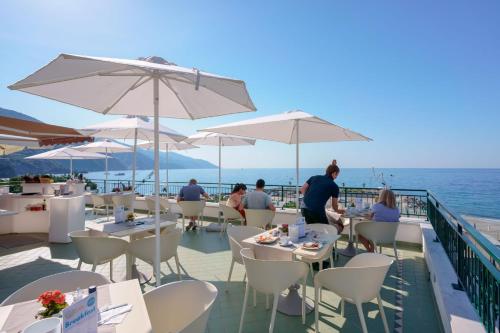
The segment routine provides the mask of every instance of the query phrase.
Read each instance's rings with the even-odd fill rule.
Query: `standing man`
[[[339,188],[334,180],[338,177],[340,170],[336,163],[328,166],[324,175],[319,175],[309,178],[305,184],[301,187],[301,192],[304,196],[304,205],[302,209],[302,214],[308,224],[316,223],[329,224],[325,210],[325,206],[330,197],[332,201],[332,209],[336,212],[342,214],[344,211],[338,208],[338,200],[340,192]],[[340,233],[343,227],[337,223],[335,225]]]
[[[189,181],[188,185],[182,187],[177,198],[177,202],[182,201],[200,201],[202,196],[206,198],[206,199],[210,199],[209,195],[205,191],[202,187],[197,184],[197,180],[193,178]],[[196,216],[190,216],[190,224],[186,227],[186,231],[188,231],[192,228],[193,231],[195,231],[197,227],[196,222]]]

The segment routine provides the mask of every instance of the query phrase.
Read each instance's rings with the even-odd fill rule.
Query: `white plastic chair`
[[[206,204],[204,200],[199,200],[201,201],[179,201],[178,204],[180,207],[182,211],[182,229],[185,230],[185,218],[188,217],[195,216],[197,217],[199,222],[200,222],[200,226],[202,226],[202,218],[203,212],[205,205]]]
[[[267,295],[273,294],[273,305],[269,332],[273,333],[278,302],[280,293],[288,288],[292,285],[300,281],[302,286],[302,323],[305,324],[305,310],[306,288],[306,283],[308,272],[308,268],[307,264],[297,261],[286,261],[264,260],[255,259],[253,250],[249,249],[242,249],[240,253],[243,259],[247,274],[247,287],[245,290],[242,313],[240,321],[239,333],[242,332],[248,297],[250,287]]]
[[[297,259],[306,263],[309,265],[312,279],[314,277],[314,273],[312,264],[316,262],[319,263],[319,269],[322,270],[323,268],[323,260],[329,260],[331,269],[334,265],[333,251],[335,246],[335,242],[332,242],[329,246],[323,257],[315,259],[311,259],[306,257],[298,256],[297,255]],[[316,223],[314,224],[308,224],[306,228],[308,228],[313,231],[324,234],[323,238],[324,237],[328,237],[330,235],[336,238],[338,234],[338,230],[333,225]]]
[[[244,217],[240,214],[241,213],[232,207],[228,206],[223,203],[219,203],[220,212],[222,212],[224,220],[223,221],[223,225],[221,228],[221,234],[222,236],[223,232],[227,230],[227,225],[229,221],[240,221],[243,225]]]
[[[377,251],[377,244],[379,247],[379,253],[382,253],[382,244],[392,244],[396,260],[398,261],[397,247],[396,242],[396,236],[399,225],[399,222],[362,222],[355,225],[356,241],[356,251],[358,248],[359,239],[358,235],[361,235],[374,243],[374,250]]]
[[[64,293],[77,290],[78,288],[85,289],[93,285],[98,286],[108,284],[111,282],[102,275],[94,272],[82,271],[73,270],[43,277],[30,283],[19,289],[6,298],[0,305],[0,306],[4,306],[27,301],[36,299],[39,295],[48,290],[59,290]]]
[[[113,195],[111,198],[114,207],[115,206],[123,206],[125,210],[134,211],[134,207],[135,199],[136,195],[134,193],[130,193],[130,194],[117,195]]]
[[[232,274],[235,262],[239,264],[244,265],[243,259],[240,252],[243,248],[241,242],[245,239],[255,236],[265,231],[266,230],[255,227],[247,226],[231,226],[227,231],[230,246],[232,254],[231,264],[226,285],[226,291],[228,290],[228,286],[231,279]]]
[[[109,262],[110,266],[110,280],[113,280],[113,259],[114,259],[126,253],[129,243],[123,239],[110,237],[105,233],[93,230],[82,230],[69,233],[69,235],[75,247],[77,253],[80,258],[77,269],[80,270],[82,262],[89,264],[92,264],[92,271],[95,272],[97,264],[98,265],[104,264]]]
[[[148,212],[148,217],[154,215],[155,211],[155,197],[151,196],[148,196],[144,198],[147,206]],[[166,201],[160,199],[160,213],[167,213],[169,209],[170,208],[166,206]]]
[[[252,226],[261,228],[265,228],[267,225],[271,225],[275,215],[275,211],[270,210],[266,209],[245,209],[245,214],[247,226]]]
[[[92,194],[91,197],[93,205],[92,212],[94,216],[98,214],[96,213],[100,210],[105,209],[106,215],[107,217],[109,214],[108,204],[106,202],[104,197],[99,195]]]
[[[178,279],[181,280],[180,267],[177,249],[182,236],[182,231],[177,228],[174,230],[160,234],[160,242],[161,246],[160,253],[160,262],[166,262],[174,256],[177,270]],[[155,254],[156,256],[155,245],[155,236],[151,236],[132,241],[129,246],[128,250],[129,254],[146,262],[154,266]]]
[[[192,280],[187,281],[173,282],[159,287],[143,295],[154,332],[163,333],[171,332],[188,333],[205,333],[210,312],[218,293],[217,288],[212,284],[207,282]]]
[[[368,333],[362,308],[362,304],[377,298],[380,313],[386,333],[389,333],[389,330],[380,294],[380,290],[386,275],[393,261],[392,259],[382,254],[368,253],[364,253],[354,257],[343,267],[326,269],[321,271],[316,274],[314,279],[315,295],[315,331],[319,332],[318,324],[319,318],[319,292],[321,288],[325,288],[333,292],[341,297],[341,315],[344,316],[345,301],[355,304],[357,309],[363,332]]]

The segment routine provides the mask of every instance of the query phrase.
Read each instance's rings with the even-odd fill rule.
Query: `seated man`
[[[250,192],[244,197],[243,204],[244,208],[253,209],[268,209],[274,211],[276,210],[275,206],[273,205],[271,197],[266,193],[264,192],[265,182],[263,179],[259,179],[256,183],[256,187],[255,191]]]
[[[209,196],[202,187],[198,185],[196,179],[191,179],[187,185],[182,187],[177,198],[177,202],[182,201],[200,201],[200,197],[203,196],[207,199],[209,199]],[[189,225],[186,227],[186,231],[188,231],[192,228],[193,231],[196,230],[196,216],[191,216]]]

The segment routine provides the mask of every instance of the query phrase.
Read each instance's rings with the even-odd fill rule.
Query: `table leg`
[[[356,250],[354,245],[353,236],[353,229],[354,219],[352,218],[350,218],[349,229],[349,238],[347,247],[343,250],[341,250],[338,252],[342,255],[349,257],[354,257],[356,254]]]
[[[300,289],[300,285],[296,284],[291,286],[290,285],[288,294],[284,295],[283,294],[279,297],[277,310],[282,313],[286,315],[293,316],[302,316],[302,298],[297,291]],[[305,309],[306,315],[314,310],[314,306],[313,302],[306,298],[305,305]]]

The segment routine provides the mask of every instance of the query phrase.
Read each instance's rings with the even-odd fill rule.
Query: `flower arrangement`
[[[47,318],[52,316],[58,313],[68,306],[65,295],[59,290],[55,290],[51,291],[46,291],[39,296],[37,300],[41,303],[45,310],[40,311],[37,315],[43,318]]]

